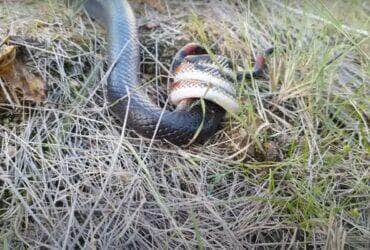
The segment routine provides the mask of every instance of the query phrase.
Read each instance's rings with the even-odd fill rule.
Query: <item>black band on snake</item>
[[[175,80],[170,86],[170,101],[176,105],[187,104],[195,98],[204,98],[205,105],[200,104],[179,108],[174,111],[164,110],[154,105],[139,87],[138,71],[139,67],[139,45],[135,18],[132,9],[126,0],[87,0],[84,6],[90,16],[103,24],[107,31],[108,41],[109,65],[112,65],[107,85],[107,93],[109,101],[112,105],[112,112],[123,122],[127,122],[128,127],[134,130],[139,134],[147,138],[164,139],[178,145],[205,141],[217,131],[225,114],[226,110],[236,111],[235,92],[230,80],[259,75],[263,67],[263,58],[258,59],[252,73],[234,75],[230,67],[230,63],[227,59],[220,56],[212,58],[205,49],[196,44],[188,44],[177,53],[171,67],[171,71],[175,76]]]

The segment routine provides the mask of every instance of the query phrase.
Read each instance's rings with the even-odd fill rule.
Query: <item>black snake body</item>
[[[206,101],[206,108],[204,112],[200,104],[189,111],[185,110],[171,111],[163,110],[153,104],[149,99],[139,88],[138,70],[139,60],[139,47],[137,31],[135,19],[132,9],[126,0],[88,0],[85,4],[85,8],[91,17],[101,22],[107,30],[108,41],[109,65],[111,65],[111,71],[108,79],[107,88],[107,93],[109,101],[112,105],[112,110],[122,123],[127,123],[128,127],[135,130],[139,134],[148,138],[164,139],[176,144],[186,144],[193,140],[195,134],[197,134],[196,141],[203,141],[212,135],[216,132],[225,113],[225,110],[216,104]]]

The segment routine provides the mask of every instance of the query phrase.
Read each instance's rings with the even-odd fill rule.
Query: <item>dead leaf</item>
[[[27,85],[23,87],[24,93],[24,99],[26,100],[33,101],[37,103],[39,103],[43,102],[46,98],[46,87],[44,82],[42,78],[28,72],[23,68],[22,68],[26,81],[25,81]]]
[[[12,45],[13,46],[7,46],[0,50],[0,76],[1,74],[5,74],[9,71],[10,71],[14,63],[16,55],[16,46]]]
[[[16,58],[16,45],[2,47],[4,48],[0,50],[0,77],[3,82],[0,89],[0,100],[5,99],[11,102],[20,103],[20,100],[26,100],[35,102],[40,103],[45,100],[46,96],[46,85],[44,81],[39,77],[28,71],[26,67],[22,61]]]
[[[17,76],[15,68],[16,46],[7,46],[0,50],[0,77],[3,81],[1,85],[1,90],[0,94],[4,97],[1,99],[5,99],[12,103],[13,102],[19,103],[19,100],[16,95],[14,86],[16,86],[17,82],[16,77],[17,79]]]

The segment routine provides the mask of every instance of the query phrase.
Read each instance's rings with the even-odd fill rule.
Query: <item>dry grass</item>
[[[16,43],[24,43],[23,50],[28,53],[29,69],[37,72],[49,83],[48,101],[40,106],[0,104],[0,241],[5,249],[34,247],[67,248],[77,247],[188,248],[253,248],[369,248],[370,236],[369,180],[369,39],[356,29],[369,30],[369,5],[364,1],[340,1],[327,7],[321,2],[290,2],[290,10],[283,8],[275,1],[214,1],[210,2],[165,0],[168,11],[160,14],[150,8],[136,5],[143,48],[142,79],[153,99],[161,104],[165,97],[166,70],[176,49],[186,42],[196,40],[219,53],[229,56],[241,65],[248,66],[253,53],[273,44],[277,51],[269,60],[269,80],[239,83],[240,102],[244,110],[239,116],[227,118],[225,128],[205,144],[183,149],[159,141],[153,144],[122,127],[108,112],[103,83],[104,47],[103,32],[85,17],[53,1],[0,2],[0,39],[10,34],[19,36]],[[27,38],[37,38],[38,44],[23,41]],[[313,15],[325,19],[326,23],[317,20]],[[342,9],[347,11],[343,20]]]

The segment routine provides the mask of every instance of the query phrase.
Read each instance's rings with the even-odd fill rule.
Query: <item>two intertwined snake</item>
[[[178,145],[196,141],[204,141],[215,133],[219,127],[226,111],[239,112],[239,107],[236,97],[236,93],[233,83],[241,77],[257,76],[261,73],[264,63],[263,57],[256,58],[256,63],[252,74],[234,74],[231,67],[231,63],[226,58],[219,56],[210,56],[204,48],[197,44],[191,43],[179,50],[172,63],[171,70],[174,76],[174,80],[169,87],[169,98],[172,103],[180,106],[174,111],[164,110],[153,104],[139,87],[138,71],[139,59],[139,45],[135,18],[129,3],[125,0],[87,0],[84,6],[90,16],[102,23],[107,30],[109,62],[111,69],[107,85],[107,92],[109,101],[112,105],[112,110],[116,116],[139,134],[147,138],[164,139]],[[189,105],[196,98],[204,100],[200,105]]]

